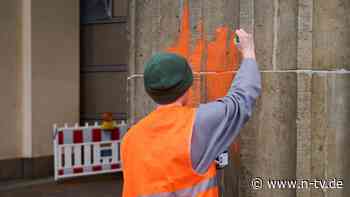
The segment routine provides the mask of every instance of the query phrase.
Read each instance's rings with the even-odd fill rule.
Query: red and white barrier
[[[54,135],[54,140],[53,144],[54,152],[54,174],[55,180],[71,177],[83,176],[121,171],[120,154],[120,148],[121,136],[127,131],[127,126],[124,122],[111,131],[105,131],[96,123],[92,126],[87,124],[80,128],[77,124],[73,127],[68,127],[66,124],[64,127],[58,128],[55,124],[53,129]]]

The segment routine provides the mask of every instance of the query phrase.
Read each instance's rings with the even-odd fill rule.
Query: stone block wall
[[[188,0],[190,21],[190,50],[194,49],[199,38],[204,34],[208,42],[215,40],[217,28],[225,25],[231,29],[240,27],[255,34],[257,59],[262,73],[263,91],[252,118],[241,132],[240,139],[240,158],[232,158],[233,164],[225,170],[222,182],[225,196],[257,197],[292,196],[305,197],[328,196],[344,197],[350,195],[350,187],[346,186],[350,179],[350,157],[346,153],[350,145],[350,103],[350,2],[346,0],[336,0],[332,1],[322,0],[224,0],[220,1],[200,0]],[[131,0],[130,5],[130,66],[128,82],[130,113],[130,123],[136,123],[156,106],[145,93],[143,87],[143,64],[154,53],[165,50],[176,42],[181,33],[181,19],[183,15],[183,6],[187,1],[175,0]],[[270,189],[252,190],[251,181],[254,177],[260,177],[265,180],[270,179],[327,179],[336,178],[344,181],[344,189]],[[200,92],[196,101],[204,102],[208,101],[208,89],[206,85],[207,78],[212,78],[205,68],[206,63],[200,63],[200,75],[195,80]],[[197,30],[202,23],[203,32]],[[204,56],[202,62],[209,58]]]

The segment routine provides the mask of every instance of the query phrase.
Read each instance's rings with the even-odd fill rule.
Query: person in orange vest
[[[160,53],[155,55],[146,63],[144,73],[144,84],[146,92],[158,105],[156,109],[132,127],[125,135],[121,147],[121,157],[124,181],[123,186],[123,197],[187,197],[191,196],[202,197],[217,197],[219,193],[215,159],[220,154],[228,149],[243,126],[251,116],[256,99],[261,94],[261,76],[255,58],[255,53],[253,37],[240,28],[236,32],[240,41],[239,46],[243,59],[239,70],[227,95],[213,102],[202,104],[195,108],[186,107],[189,98],[188,91],[193,81],[192,71],[185,58],[169,53]]]

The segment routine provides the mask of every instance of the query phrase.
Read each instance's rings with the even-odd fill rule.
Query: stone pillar
[[[52,173],[52,169],[47,166],[52,166],[53,158],[52,140],[53,138],[52,126],[56,123],[62,125],[65,123],[74,123],[79,121],[79,30],[79,0],[66,0],[58,1],[52,0],[48,1],[42,0],[23,0],[21,3],[22,10],[21,21],[21,61],[19,65],[21,69],[20,79],[21,85],[20,97],[21,103],[21,129],[22,147],[21,156],[23,158],[23,177],[36,177],[47,176]]]
[[[166,51],[170,48],[174,47],[181,33],[182,20],[184,9],[184,5],[188,5],[190,14],[189,15],[189,53],[194,52],[198,39],[205,38],[208,43],[215,40],[218,28],[225,26],[230,30],[235,29],[238,25],[239,8],[238,1],[234,0],[229,0],[218,2],[199,0],[167,1],[161,1],[157,0],[153,1],[137,0],[130,2],[130,38],[131,40],[130,55],[129,84],[129,100],[131,107],[130,116],[132,124],[149,112],[155,105],[148,97],[138,101],[132,100],[141,98],[135,94],[143,95],[143,84],[135,82],[143,77],[143,67],[146,61],[154,54],[161,51]],[[206,57],[202,57],[199,61],[199,69],[194,72],[205,72]],[[204,93],[201,98],[206,100]],[[137,87],[131,84],[141,84]]]
[[[1,85],[0,106],[3,110],[0,120],[0,129],[3,135],[0,141],[0,179],[39,177],[52,175],[52,141],[53,137],[52,128],[54,123],[62,124],[68,122],[74,123],[79,121],[79,20],[79,0],[73,0],[33,0],[6,0],[1,3],[0,19],[1,23],[0,40],[1,44],[0,49],[0,75]]]
[[[333,178],[344,181],[344,189],[316,189],[298,190],[298,197],[329,196],[337,196],[341,197],[350,195],[350,191],[346,184],[349,180],[350,169],[348,156],[344,152],[349,149],[349,143],[344,143],[350,140],[348,133],[349,129],[349,111],[348,100],[350,88],[347,84],[350,76],[350,62],[349,57],[350,51],[350,22],[349,18],[350,6],[350,2],[341,0],[333,1],[318,1],[304,0],[299,3],[299,17],[298,58],[298,67],[300,70],[309,69],[304,72],[298,74],[300,81],[298,81],[298,128],[297,177],[307,179],[322,179],[329,180]]]
[[[27,158],[52,155],[52,135],[51,128],[54,123],[60,123],[78,121],[79,107],[79,2],[67,0],[61,1],[34,1],[26,0],[22,2],[22,66],[22,83],[23,125],[22,129],[23,139],[23,156]]]
[[[79,80],[80,67],[79,62],[80,57],[79,54],[79,28],[80,30],[79,4],[79,0],[62,0],[58,1],[54,0],[33,0],[31,3],[31,66],[31,77],[32,123],[33,157],[52,155],[52,142],[51,144],[52,135],[51,128],[53,123],[63,124],[65,122],[72,124],[79,121]]]
[[[241,132],[241,165],[240,188],[240,196],[278,197],[282,196],[289,197],[295,196],[295,190],[271,190],[266,188],[266,181],[269,179],[295,179],[296,175],[296,159],[297,137],[296,133],[297,101],[297,75],[294,71],[297,67],[297,1],[291,0],[284,1],[276,0],[264,0],[260,1],[248,0],[240,0],[240,26],[254,33],[256,48],[257,61],[262,71],[262,94],[257,102],[257,106],[253,114],[252,118]],[[251,183],[255,178],[262,178],[264,188],[253,190]]]
[[[350,22],[350,18],[349,14],[350,8],[350,2],[347,0],[335,0],[331,1],[323,0],[313,1],[313,47],[312,51],[313,55],[313,68],[320,70],[346,69],[350,69]]]
[[[295,196],[295,191],[291,190],[284,190],[286,191],[267,189],[267,179],[276,179],[291,180],[295,179],[296,174],[296,126],[297,88],[297,77],[296,73],[282,72],[262,72],[262,83],[263,91],[252,118],[241,132],[241,168],[240,191],[240,196],[257,196],[261,197],[274,196]],[[264,188],[255,190],[252,187],[251,182],[257,178],[262,179]]]
[[[131,16],[130,35],[131,41],[128,85],[130,110],[129,113],[129,120],[132,125],[150,112],[155,107],[155,103],[148,97],[144,90],[143,83],[143,67],[146,61],[154,54],[161,51],[168,51],[175,52],[187,57],[192,66],[194,73],[194,84],[191,90],[192,97],[191,102],[192,106],[196,106],[201,102],[206,102],[220,96],[225,95],[228,88],[229,88],[237,66],[237,51],[233,44],[232,30],[238,27],[239,11],[239,0],[233,0],[216,1],[206,0],[154,0],[150,1],[140,0],[134,0],[130,2],[130,10]],[[230,166],[222,176],[221,181],[227,183],[224,192],[229,197],[238,193],[238,174],[239,168],[237,162]],[[216,58],[216,53],[224,58]],[[234,157],[237,161],[238,156],[237,152]]]
[[[346,183],[350,175],[349,159],[345,152],[349,149],[349,137],[347,133],[349,126],[349,82],[350,16],[350,3],[346,0],[327,1],[323,0],[284,0],[239,0],[214,1],[198,0],[189,0],[190,14],[191,49],[195,48],[195,44],[202,35],[198,28],[196,21],[202,20],[204,34],[209,42],[215,40],[217,27],[225,24],[232,28],[241,27],[255,34],[257,60],[262,71],[263,93],[257,102],[257,106],[252,118],[241,132],[239,195],[243,197],[254,196],[265,197],[296,196],[300,197],[325,196],[349,196],[349,186],[339,190],[303,189],[268,189],[266,183],[267,179],[304,180],[338,178]],[[157,51],[164,50],[175,42],[181,31],[182,4],[186,1],[171,1],[157,0],[153,1],[133,0],[131,4],[131,37],[129,85],[129,99],[131,124],[136,122],[156,106],[143,91],[143,65],[148,58]],[[206,82],[212,77],[203,72],[208,72],[206,62],[209,56],[204,56],[196,68],[201,74],[198,79],[201,102],[207,102],[211,91]],[[225,180],[226,196],[233,196],[236,183],[232,180],[237,166],[232,166],[224,172]],[[266,182],[262,190],[252,190],[251,181],[253,177],[260,177]]]
[[[19,93],[17,90],[19,87],[18,74],[20,71],[17,65],[20,60],[18,53],[20,50],[19,46],[20,42],[20,20],[19,22],[20,14],[20,2],[16,0],[6,0],[1,2],[0,11],[0,22],[1,26],[0,37],[0,87],[1,91],[0,96],[0,107],[3,111],[0,115],[0,129],[2,136],[0,143],[0,160],[15,158],[21,156],[21,135],[17,126],[20,110],[20,103],[17,99]],[[0,180],[1,178],[2,170],[0,170]]]

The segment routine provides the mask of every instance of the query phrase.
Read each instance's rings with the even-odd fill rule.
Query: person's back
[[[185,59],[174,54],[159,54],[153,57],[145,67],[145,90],[160,106],[131,128],[124,137],[121,148],[124,182],[123,197],[134,197],[138,196],[145,197],[167,196],[177,197],[190,196],[213,197],[218,196],[218,187],[217,183],[215,158],[229,147],[239,130],[250,116],[256,98],[260,93],[260,77],[255,60],[254,46],[250,38],[246,33],[239,30],[237,33],[240,37],[242,43],[244,60],[232,86],[227,96],[210,103],[201,105],[197,108],[185,107],[188,97],[187,91],[193,82],[192,73]]]
[[[192,167],[189,153],[191,140],[190,135],[193,125],[195,110],[196,109],[182,106],[171,106],[157,109],[142,120],[133,128],[129,131],[125,137],[124,146],[133,148],[127,149],[122,153],[128,156],[123,159],[124,165],[129,165],[123,172],[130,176],[125,176],[125,180],[126,186],[123,191],[126,196],[152,196],[152,194],[158,194],[162,193],[163,195],[172,193],[173,196],[189,196],[194,190],[203,191],[207,188],[213,186],[215,180],[216,170],[215,164],[210,169],[202,175],[195,172]],[[215,196],[212,194],[217,194],[217,188],[210,190],[210,196]],[[138,183],[136,184],[128,184],[129,183]]]

